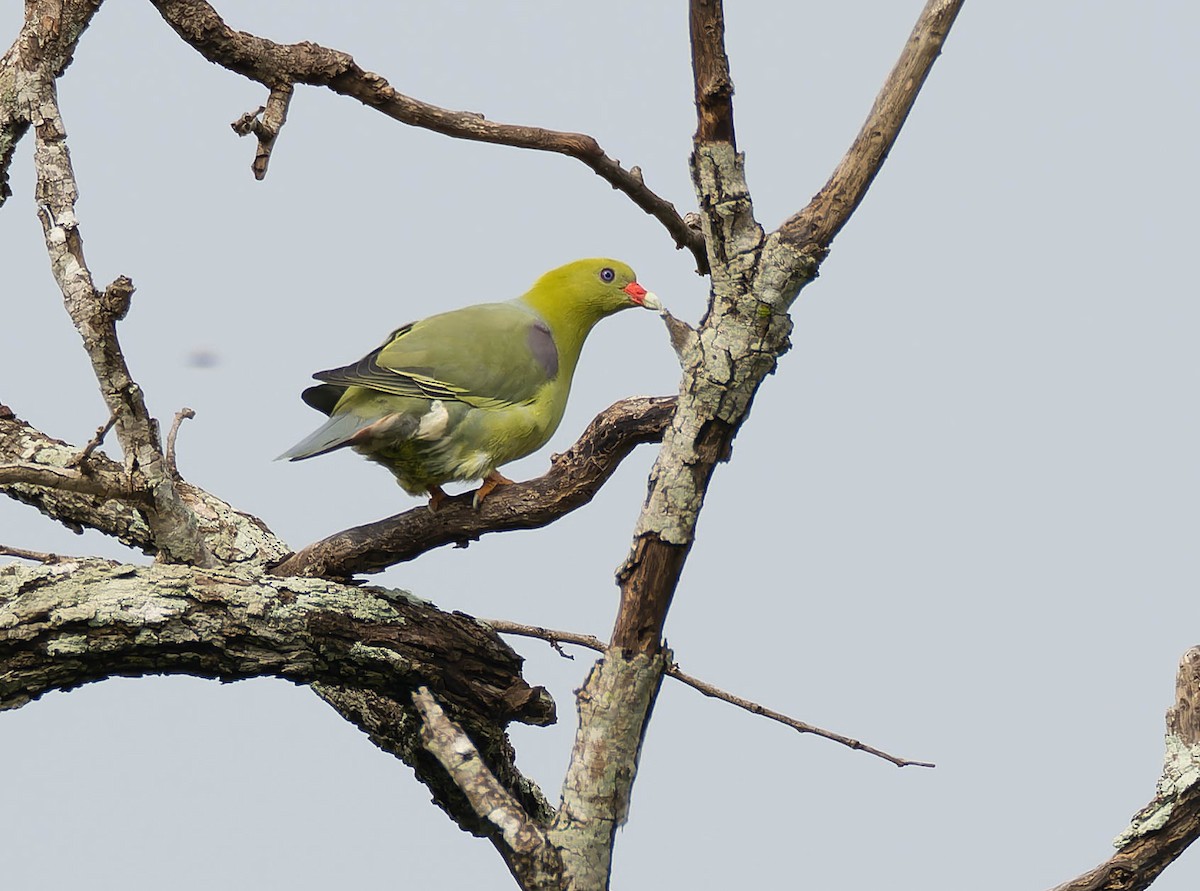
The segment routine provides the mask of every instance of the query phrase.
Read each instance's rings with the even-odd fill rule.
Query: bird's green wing
[[[532,401],[540,388],[558,374],[558,352],[548,326],[532,311],[514,302],[473,306],[433,316],[396,330],[385,344],[352,365],[317,373],[313,377],[332,385],[359,387],[402,396],[458,401],[480,408],[498,408]]]

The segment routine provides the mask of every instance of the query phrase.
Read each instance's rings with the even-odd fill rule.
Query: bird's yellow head
[[[636,306],[661,311],[662,305],[656,296],[638,283],[634,272],[627,264],[610,258],[589,258],[575,261],[550,271],[540,277],[521,299],[533,308],[555,329],[567,329],[584,336],[599,319],[624,309]]]

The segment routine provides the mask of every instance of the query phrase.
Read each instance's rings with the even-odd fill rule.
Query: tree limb
[[[104,473],[90,472],[86,474],[77,469],[48,466],[27,462],[16,462],[7,464],[0,464],[0,487],[15,484],[21,484],[53,488],[61,491],[98,496],[126,501],[148,500],[132,489],[126,476],[120,473]]]
[[[71,61],[76,45],[103,0],[27,0],[24,22],[16,40],[0,59],[0,206],[11,194],[8,172],[16,146],[38,115],[38,96],[44,83],[52,81],[62,74]]]
[[[154,554],[155,547],[143,504],[109,497],[121,489],[129,489],[128,477],[123,467],[100,452],[93,452],[87,459],[86,466],[89,474],[98,479],[110,481],[113,485],[102,494],[87,494],[66,491],[56,487],[18,483],[0,483],[0,493],[32,506],[79,534],[86,528],[93,528],[141,551]],[[79,450],[48,436],[15,416],[7,406],[0,405],[0,461],[12,465],[24,462],[38,467],[48,474],[64,473],[78,457]]]
[[[256,179],[261,180],[265,178],[275,141],[286,121],[287,113],[293,93],[293,85],[288,83],[272,87],[266,105],[260,107],[254,112],[245,114],[231,125],[233,130],[239,135],[244,136],[252,133],[259,139],[255,157],[252,165],[252,171]]]
[[[522,660],[489,629],[463,614],[446,614],[401,592],[344,586],[333,582],[250,575],[246,572],[159,565],[140,567],[86,558],[48,566],[3,565],[0,574],[0,709],[18,707],[52,690],[62,690],[114,676],[184,673],[226,681],[273,676],[299,683],[345,684],[390,695],[407,695],[421,683],[432,687],[459,708],[496,722],[519,721],[541,725],[553,720],[553,706],[543,688],[530,688],[518,674]]]
[[[704,242],[669,203],[646,186],[639,168],[626,169],[607,155],[593,137],[583,134],[488,121],[481,114],[444,109],[397,92],[381,75],[361,69],[350,55],[309,42],[285,45],[229,28],[212,6],[202,0],[151,0],[164,19],[181,38],[211,62],[262,84],[273,91],[295,83],[323,86],[357,100],[401,122],[456,138],[561,154],[577,159],[665,226],[678,248],[691,250],[701,275],[709,271]]]
[[[169,565],[137,567],[93,559],[67,559],[44,566],[0,565],[0,710],[19,707],[51,690],[66,690],[108,677],[179,673],[228,681],[273,676],[310,685],[344,716],[369,734],[377,745],[409,763],[440,805],[462,828],[480,835],[488,832],[457,788],[420,746],[411,692],[420,685],[432,687],[475,742],[491,771],[530,813],[548,820],[550,811],[536,787],[520,775],[503,726],[512,720],[541,725],[555,721],[554,704],[542,687],[531,687],[520,677],[521,658],[482,624],[462,614],[447,614],[402,592],[344,586],[333,582],[254,575],[244,566],[236,572]]]
[[[492,773],[468,735],[450,719],[427,688],[421,686],[411,696],[421,717],[422,725],[419,736],[423,747],[435,757],[467,799],[477,815],[493,827],[494,842],[524,890],[562,888],[563,862],[558,850],[550,842],[543,825],[534,820]]]
[[[721,0],[694,0],[689,6],[689,28],[697,119],[697,130],[694,137],[695,143],[724,142],[736,147],[734,128],[732,98],[734,90],[724,43],[724,20]]]
[[[642,744],[669,652],[626,654],[612,647],[594,665],[576,698],[579,721],[568,769],[562,787],[562,803],[550,829],[550,839],[560,849],[569,888],[607,888],[615,831],[627,821],[631,792]]]
[[[1058,886],[1053,891],[1139,891],[1148,887],[1200,834],[1200,647],[1193,647],[1182,656],[1177,674],[1175,703],[1167,712],[1166,748],[1162,775],[1158,782],[1154,799],[1134,816],[1129,827],[1113,842],[1118,851],[1109,860],[1075,879]]]
[[[636,397],[616,403],[598,415],[568,451],[553,458],[550,472],[536,479],[499,488],[474,510],[469,493],[445,500],[436,513],[423,506],[378,522],[342,531],[284,559],[273,571],[277,574],[343,578],[362,572],[378,572],[398,562],[408,561],[433,548],[449,544],[464,546],[486,533],[542,527],[589,502],[637,444],[659,441],[676,405],[673,397]]]
[[[79,332],[109,411],[116,416],[115,427],[126,457],[126,468],[134,488],[149,491],[152,501],[145,514],[161,557],[172,561],[206,565],[214,562],[199,532],[196,520],[181,500],[172,479],[166,474],[156,421],[148,414],[140,387],[132,380],[116,335],[116,323],[125,316],[134,287],[128,278],[118,278],[101,293],[96,289],[85,259],[75,208],[78,192],[66,140],[66,131],[57,101],[56,80],[100,2],[55,3],[38,0],[28,3],[22,34],[0,61],[0,129],[10,141],[32,125],[35,137],[36,196],[52,273],[61,291],[67,311]],[[0,159],[8,151],[0,147]]]
[[[825,256],[832,241],[862,200],[887,157],[928,75],[963,4],[963,0],[928,0],[899,58],[882,87],[862,128],[826,184],[805,208],[784,222],[778,231],[783,241],[804,255],[819,260]]]
[[[787,312],[804,284],[814,276],[822,255],[810,255],[778,233],[768,238],[754,216],[742,158],[734,148],[731,94],[720,78],[731,83],[725,62],[721,0],[691,0],[692,57],[699,118],[691,164],[700,210],[700,220],[712,266],[712,288],[709,310],[696,332],[679,350],[684,371],[677,408],[650,475],[649,490],[635,528],[630,553],[616,575],[622,596],[607,652],[658,658],[663,652],[663,626],[694,538],[698,516],[717,462],[728,460],[737,431],[748,416],[756,391],[790,345],[791,320]],[[582,710],[582,704],[596,699],[593,674],[580,692],[580,737],[603,735],[611,730],[602,718]],[[627,798],[635,778],[634,769],[622,775],[608,805],[593,801],[599,812],[586,814],[589,820],[604,820]],[[630,699],[626,721],[647,720],[654,703],[653,686],[647,699]],[[839,208],[848,217],[854,206]],[[917,29],[929,25],[923,15]]]
[[[78,533],[89,527],[149,554],[158,554],[158,546],[146,518],[149,496],[131,488],[124,468],[98,451],[90,454],[80,474],[112,485],[99,495],[67,490],[53,486],[80,455],[76,448],[52,438],[16,417],[7,406],[0,405],[0,462],[27,463],[39,469],[44,486],[20,482],[0,483],[0,492],[32,506]],[[258,518],[234,509],[222,500],[185,482],[176,482],[176,490],[194,517],[211,553],[225,565],[277,563],[289,550]]]

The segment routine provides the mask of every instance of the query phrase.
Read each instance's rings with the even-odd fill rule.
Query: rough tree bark
[[[710,482],[749,415],[756,392],[789,346],[791,304],[819,267],[881,167],[946,39],[963,0],[929,0],[856,139],[820,193],[772,233],[757,221],[735,137],[733,87],[720,0],[690,0],[689,17],[697,119],[690,164],[699,213],[685,217],[647,186],[639,168],[624,169],[591,136],[495,122],[407,97],[345,53],[310,43],[285,45],[229,28],[203,0],[151,0],[167,24],[205,59],[264,85],[266,104],[235,122],[236,132],[257,137],[253,175],[265,177],[297,83],[327,88],[403,123],[455,137],[558,153],[578,160],[655,218],[711,279],[709,308],[697,328],[666,318],[684,374],[677,397],[620,402],[602,414],[545,477],[495,493],[478,513],[454,501],[435,516],[422,509],[328,537],[294,553],[262,523],[182,479],[121,353],[116,327],[130,309],[134,283],[124,276],[99,289],[88,271],[75,205],[78,193],[55,87],[101,0],[27,0],[24,26],[0,62],[0,202],[10,194],[7,173],[18,141],[33,132],[39,213],[50,265],[104,397],[124,460],[114,462],[99,450],[108,427],[82,449],[52,439],[0,405],[0,491],[74,528],[94,528],[155,557],[152,567],[31,554],[41,565],[0,567],[0,708],[18,708],[46,692],[118,675],[176,672],[225,679],[272,676],[306,685],[412,768],[457,825],[492,841],[521,888],[606,889],[615,834],[629,812],[639,753],[662,678],[674,669],[662,635]],[[348,581],[449,543],[462,544],[489,532],[539,527],[586,503],[636,444],[662,441],[619,580],[620,608],[609,640],[578,692],[575,742],[557,808],[518,770],[504,728],[512,720],[541,725],[554,720],[554,704],[520,676],[520,658],[485,624],[390,591],[355,586]],[[1195,652],[1181,671],[1179,703],[1172,712],[1167,769],[1156,800],[1123,836],[1118,857],[1062,888],[1143,888],[1200,832],[1195,787]],[[914,764],[833,734],[825,734],[903,765]]]

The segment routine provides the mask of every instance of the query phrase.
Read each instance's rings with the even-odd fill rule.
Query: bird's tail
[[[372,424],[374,419],[357,417],[349,413],[342,413],[333,416],[310,435],[277,457],[276,460],[296,461],[323,454],[352,444],[355,435]]]

